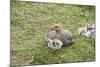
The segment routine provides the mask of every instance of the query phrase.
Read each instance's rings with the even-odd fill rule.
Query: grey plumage
[[[52,39],[50,40],[56,39],[60,40],[63,44],[64,45],[68,45],[73,42],[73,40],[72,35],[70,31],[66,29],[67,30],[63,29],[64,28],[59,25],[56,25],[52,28],[54,29],[50,31],[47,35],[45,39],[47,40],[48,39]],[[55,26],[59,26],[57,27],[55,29]]]

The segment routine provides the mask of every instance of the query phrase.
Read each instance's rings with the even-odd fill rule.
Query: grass
[[[95,40],[84,37],[77,34],[77,29],[89,23],[90,24],[92,24],[95,20],[95,6],[91,6],[73,5],[66,4],[42,3],[22,2],[16,1],[11,1],[11,65],[28,65],[45,64],[53,64],[64,63],[88,61],[94,61],[95,59]],[[63,47],[55,52],[47,46],[44,41],[44,37],[46,34],[50,29],[53,24],[56,24],[54,23],[59,23],[63,25],[63,26],[67,28],[72,32],[73,36],[75,42],[71,45],[73,46]]]

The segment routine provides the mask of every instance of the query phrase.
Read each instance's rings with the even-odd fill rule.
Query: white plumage
[[[60,49],[61,48],[63,44],[60,40],[56,39],[50,40],[52,39],[48,39],[48,44],[47,42],[48,46],[49,47],[53,49],[53,50]]]
[[[79,35],[81,35],[91,38],[95,38],[95,24],[90,25],[92,26],[88,25],[84,27],[79,28],[77,32],[78,32]]]

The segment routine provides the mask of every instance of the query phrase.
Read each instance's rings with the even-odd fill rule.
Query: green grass
[[[91,39],[84,37],[78,35],[77,33],[77,29],[89,23],[90,24],[92,24],[95,20],[95,7],[93,6],[72,5],[62,4],[38,3],[26,2],[11,1],[11,65],[25,65],[42,64],[51,64],[60,63],[75,62],[90,61],[94,61],[95,59],[95,41],[92,39]],[[53,24],[56,24],[54,23],[59,23],[63,25],[63,26],[67,28],[72,32],[73,36],[75,42],[71,45],[73,46],[63,47],[55,52],[46,45],[44,41],[44,37],[50,29]]]

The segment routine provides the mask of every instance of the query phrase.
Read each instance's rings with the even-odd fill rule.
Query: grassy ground
[[[84,37],[78,35],[77,33],[77,29],[81,27],[79,26],[83,26],[89,23],[92,24],[95,20],[95,8],[92,6],[82,6],[62,4],[58,4],[40,3],[23,2],[19,2],[13,1],[15,2],[11,2],[11,65],[23,65],[40,64],[49,64],[73,62],[90,61],[94,61],[95,59],[95,47],[94,40]],[[56,23],[59,23],[63,25],[63,26],[67,28],[72,32],[74,40],[75,41],[72,46],[64,47],[63,47],[59,50],[55,52],[51,49],[44,43],[44,39],[43,39],[46,34],[50,29],[51,26]]]

